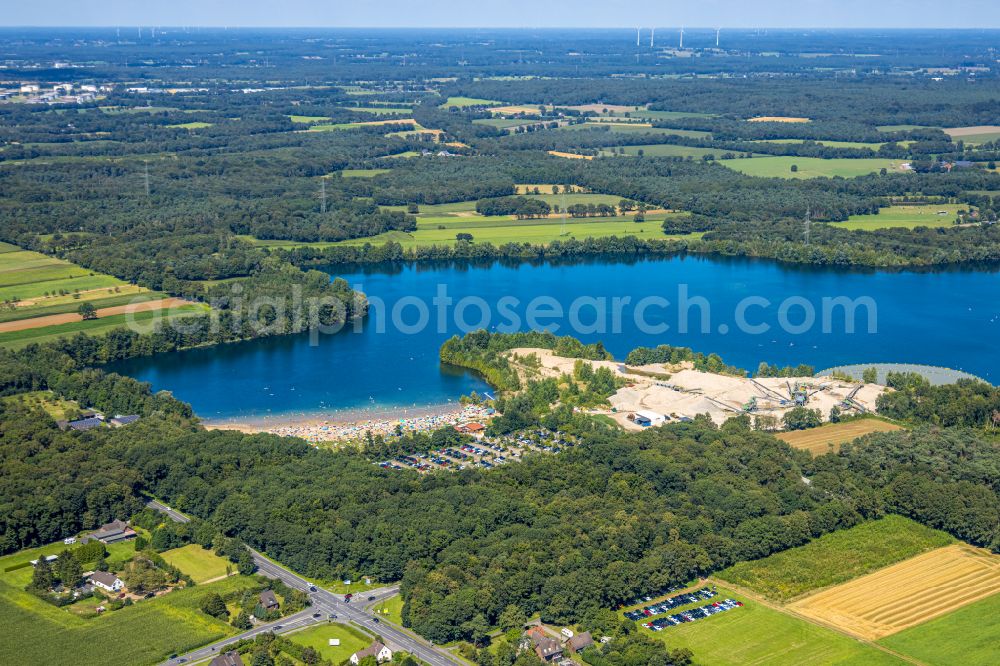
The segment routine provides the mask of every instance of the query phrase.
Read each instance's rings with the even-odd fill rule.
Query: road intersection
[[[270,578],[280,580],[289,587],[307,593],[312,605],[300,612],[277,621],[259,625],[247,631],[165,661],[164,666],[175,666],[181,663],[193,663],[214,657],[236,642],[268,632],[282,634],[320,623],[333,623],[354,624],[370,634],[380,636],[388,647],[395,651],[401,650],[432,666],[456,666],[462,663],[447,651],[393,624],[375,616],[367,607],[398,594],[398,587],[384,587],[365,592],[350,601],[339,595],[319,587],[284,567],[268,559],[255,549],[250,549],[259,573]],[[156,500],[149,500],[147,506],[164,514],[176,522],[190,522],[188,517]]]

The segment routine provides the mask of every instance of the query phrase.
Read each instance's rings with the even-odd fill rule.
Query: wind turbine
[[[650,48],[652,49],[654,48],[654,44],[655,28],[651,28],[650,41]]]
[[[719,48],[720,44],[720,38],[721,28],[717,28],[716,33],[716,48]]]
[[[637,28],[637,37],[636,44],[638,48],[641,44],[641,40],[640,42],[641,36],[641,28]]]
[[[684,43],[683,45],[684,37],[684,27],[682,26],[680,30],[680,36],[679,49],[682,50],[684,49]]]

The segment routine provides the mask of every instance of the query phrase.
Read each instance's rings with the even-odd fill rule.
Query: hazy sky
[[[657,26],[746,27],[883,27],[1000,28],[1000,0],[541,0],[115,0],[0,0],[0,26],[112,26],[116,25],[211,26],[402,27],[629,27],[635,25]]]

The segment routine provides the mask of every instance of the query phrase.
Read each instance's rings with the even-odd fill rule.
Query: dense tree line
[[[489,216],[499,216],[512,215],[520,219],[527,219],[548,216],[552,210],[550,205],[543,200],[520,196],[478,200],[475,210],[482,215]]]

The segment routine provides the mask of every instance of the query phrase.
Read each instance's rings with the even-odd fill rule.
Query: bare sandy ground
[[[585,361],[595,367],[607,367],[629,383],[608,399],[615,411],[609,414],[626,429],[642,429],[628,419],[628,415],[641,410],[650,410],[675,419],[708,414],[718,425],[743,411],[743,406],[755,399],[757,407],[751,414],[772,416],[779,420],[795,406],[790,394],[797,383],[811,393],[806,407],[819,410],[825,420],[831,408],[840,405],[859,384],[836,380],[830,377],[768,378],[755,379],[722,375],[698,371],[688,365],[670,366],[662,364],[628,367],[617,361]],[[539,374],[543,377],[557,377],[563,374],[572,374],[576,359],[562,358],[545,349],[521,348],[509,352],[517,356],[535,355],[540,363]],[[862,386],[853,399],[870,410],[874,410],[877,397],[887,390],[884,386],[870,384]]]
[[[82,317],[77,313],[64,313],[0,323],[0,333],[18,331],[81,321]],[[178,306],[189,305],[193,302],[178,298],[168,298],[158,300],[105,308],[96,310],[98,318],[115,315],[157,310]]]

